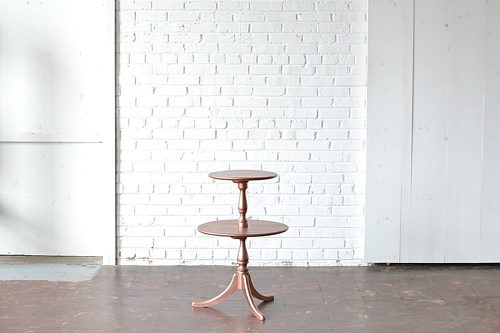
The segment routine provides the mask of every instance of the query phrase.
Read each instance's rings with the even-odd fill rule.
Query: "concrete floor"
[[[268,319],[263,323],[252,316],[240,291],[227,301],[209,309],[192,309],[191,301],[216,295],[227,285],[233,272],[232,267],[147,267],[123,266],[119,267],[103,267],[92,280],[80,282],[18,281],[0,281],[0,332],[255,332],[427,332],[479,332],[500,332],[500,266],[462,267],[433,266],[427,267],[410,267],[302,268],[250,268],[254,283],[262,293],[275,293],[275,301],[261,304],[260,309]]]

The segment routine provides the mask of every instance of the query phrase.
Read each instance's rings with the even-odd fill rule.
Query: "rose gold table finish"
[[[248,181],[257,180],[264,180],[273,178],[277,177],[277,174],[273,172],[253,170],[231,170],[227,171],[222,171],[210,173],[209,177],[216,179],[223,180],[230,180],[237,184],[240,191],[238,206],[238,210],[240,214],[239,220],[238,222],[240,227],[247,227],[248,225],[246,218],[247,207],[246,192]]]
[[[244,228],[239,227],[237,218],[230,220],[221,220],[205,223],[199,226],[198,230],[202,233],[210,235],[219,236],[231,237],[235,239],[238,239],[250,237],[254,237],[267,236],[282,233],[288,230],[288,226],[282,223],[259,220],[249,220],[248,227]]]
[[[275,297],[271,295],[262,295],[256,290],[252,282],[247,266],[249,260],[245,242],[247,237],[257,237],[277,234],[287,231],[288,227],[281,223],[257,220],[252,220],[248,221],[246,218],[247,207],[246,192],[248,181],[271,179],[278,175],[272,172],[252,170],[232,170],[215,172],[208,174],[211,178],[223,180],[230,180],[237,184],[240,191],[238,205],[239,219],[208,222],[203,224],[198,227],[199,232],[211,235],[230,237],[235,239],[239,239],[240,243],[237,259],[238,266],[236,273],[234,273],[231,281],[227,288],[217,296],[209,300],[203,301],[196,301],[192,303],[192,307],[208,307],[219,303],[227,298],[236,291],[240,289],[244,291],[245,298],[254,316],[261,320],[266,319],[263,315],[256,307],[252,297],[256,298],[263,301],[272,301]]]

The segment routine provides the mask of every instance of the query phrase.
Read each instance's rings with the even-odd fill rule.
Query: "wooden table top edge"
[[[286,232],[289,228],[289,226],[283,223],[263,220],[248,220],[248,228],[239,229],[238,227],[237,220],[230,219],[228,220],[221,220],[206,222],[198,226],[197,230],[201,233],[214,236],[238,238],[251,237],[261,237],[274,235]],[[259,224],[253,228],[252,226],[256,224]]]
[[[275,178],[278,176],[277,173],[269,171],[261,170],[226,170],[222,171],[217,171],[209,173],[209,177],[214,179],[223,180],[230,180],[234,182],[243,182],[250,181],[265,180]],[[240,173],[244,175],[232,175]]]

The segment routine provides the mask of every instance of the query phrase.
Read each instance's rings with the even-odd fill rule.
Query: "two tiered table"
[[[233,276],[231,281],[227,288],[217,296],[209,300],[203,301],[196,301],[192,303],[192,307],[208,307],[217,304],[232,295],[235,291],[240,289],[244,291],[245,298],[254,316],[261,320],[265,319],[263,315],[257,308],[253,300],[252,296],[265,302],[274,300],[274,296],[260,294],[255,288],[252,282],[247,266],[249,260],[245,242],[248,237],[256,237],[273,235],[285,232],[289,228],[285,224],[274,222],[259,220],[247,220],[246,215],[247,209],[246,190],[249,181],[264,180],[277,177],[277,174],[273,172],[250,170],[231,170],[215,172],[208,174],[212,178],[222,180],[230,180],[237,184],[240,191],[238,205],[239,219],[223,220],[208,222],[203,224],[198,227],[198,231],[205,234],[217,236],[228,237],[239,240],[240,244],[237,259],[237,269]]]

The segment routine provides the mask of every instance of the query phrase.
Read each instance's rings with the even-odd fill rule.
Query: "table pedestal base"
[[[274,300],[274,296],[270,295],[262,295],[256,290],[253,284],[247,268],[248,256],[245,244],[246,237],[245,238],[240,239],[240,246],[238,256],[238,265],[237,272],[233,274],[232,280],[226,289],[221,293],[210,300],[202,301],[194,301],[192,304],[193,307],[208,307],[217,304],[231,296],[235,291],[240,289],[244,291],[245,298],[254,316],[262,321],[266,319],[264,316],[257,308],[253,300],[252,296],[265,302]]]

